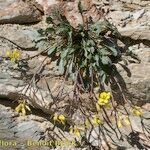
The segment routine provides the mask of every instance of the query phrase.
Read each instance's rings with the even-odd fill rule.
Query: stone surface
[[[146,26],[148,27],[143,26],[139,27],[139,26],[135,27],[131,27],[120,29],[119,32],[123,35],[121,36],[129,37],[134,40],[146,40],[150,41],[150,27]]]
[[[144,7],[140,5],[139,8],[135,4],[135,8],[132,12],[129,8],[126,10],[121,10],[126,7],[122,2],[115,1],[111,2],[111,1],[107,4],[118,5],[119,5],[120,9],[115,9],[109,12],[106,17],[116,24],[119,30],[123,36],[128,37],[134,40],[145,40],[149,41],[149,24],[148,19],[150,15],[148,7]],[[147,49],[143,51],[143,49],[139,51],[138,55],[141,56],[142,61],[141,64],[129,64],[129,68],[131,72],[132,76],[127,78],[125,71],[121,70],[120,71],[127,85],[127,89],[131,94],[133,99],[141,99],[148,103],[149,99],[149,84],[147,84],[149,81],[149,50]],[[35,50],[39,48],[39,44],[43,48],[39,43],[37,45],[37,41],[41,38],[37,32],[34,28],[30,27],[12,25],[10,26],[1,26],[0,36],[2,36],[1,40],[0,45],[1,52],[5,54],[7,49],[11,49],[18,46],[23,49],[30,50]],[[13,71],[8,68],[4,68],[7,66],[7,60],[6,63],[2,63],[3,69],[1,73],[1,77],[0,82],[3,88],[14,92],[18,91],[17,87],[26,86],[22,79],[17,79],[21,77],[21,72],[17,71]],[[68,18],[74,27],[77,27],[79,23],[83,25],[83,21],[77,7],[77,1],[74,2],[64,3],[64,8],[66,17]],[[82,1],[82,5],[84,5],[84,9],[88,18],[88,11],[90,16],[94,16],[95,10],[92,14],[93,6],[92,8],[94,2],[97,6],[98,5],[96,1],[90,2],[92,1]],[[36,65],[43,60],[43,58],[39,60],[34,59],[33,61],[29,61],[30,69],[29,74],[27,70],[28,76],[33,75],[36,70]],[[52,6],[58,3],[57,1],[44,1],[40,0],[36,2],[44,6],[45,10]],[[8,0],[10,1],[1,1],[1,10],[8,7],[9,8],[12,4],[18,1],[14,1]],[[53,74],[54,70],[50,70],[56,68],[52,66],[53,67],[47,67],[43,74],[48,76],[49,74],[58,75],[57,71]],[[47,98],[49,99],[48,103],[40,102],[38,103],[38,107],[42,108],[45,104],[45,108],[49,109],[48,105],[50,104],[52,98]],[[44,86],[39,85],[42,87],[43,93],[42,91],[44,97],[47,97],[48,91],[44,92],[45,91]],[[104,8],[107,3],[103,0],[99,5]],[[38,98],[43,99],[39,90]],[[51,89],[55,82],[55,78],[52,82]],[[79,17],[79,22],[77,18],[77,20],[72,16]],[[12,73],[14,79],[12,79],[12,76],[9,76],[10,73]],[[146,73],[142,74],[141,75],[141,70]],[[32,53],[28,53],[28,57],[30,54],[32,57]],[[132,3],[129,1],[124,4]],[[10,42],[17,44],[15,46]],[[139,24],[139,26],[135,26],[135,24]],[[143,21],[144,25],[140,23]],[[11,85],[9,82],[11,78]],[[126,25],[122,25],[125,23]],[[7,41],[9,40],[12,42]],[[26,94],[29,95],[29,93]]]
[[[150,75],[150,53],[149,48],[143,48],[139,49],[133,49],[133,53],[134,52],[138,55],[141,60],[141,63],[130,63],[128,66],[129,69],[131,73],[131,76],[128,76],[124,69],[121,66],[117,65],[118,67],[118,69],[124,80],[126,84],[128,92],[132,95],[129,96],[129,99],[136,103],[138,103],[140,105],[146,103],[150,103]]]
[[[128,99],[132,100],[132,102],[143,107],[146,111],[144,114],[144,124],[149,126],[149,121],[150,115],[149,111],[150,95],[150,54],[149,47],[141,44],[146,42],[150,44],[150,1],[142,0],[96,0],[88,1],[90,0],[82,0],[82,6],[84,2],[84,10],[83,19],[79,12],[77,0],[65,2],[60,5],[59,1],[55,0],[36,0],[43,8],[46,16],[51,15],[51,11],[56,8],[60,9],[74,28],[77,28],[79,24],[85,24],[90,17],[95,21],[102,17],[104,13],[108,19],[114,24],[115,24],[123,36],[130,40],[132,46],[128,48],[140,56],[141,62],[139,64],[132,61],[128,64],[129,69],[131,73],[126,73],[122,67],[118,65],[119,71],[125,81],[128,92]],[[51,129],[53,125],[43,117],[37,117],[43,113],[52,114],[57,107],[52,105],[54,101],[59,99],[56,96],[57,90],[63,81],[54,63],[51,63],[49,58],[43,64],[49,63],[50,64],[45,66],[45,70],[40,72],[39,66],[45,58],[45,56],[40,56],[30,60],[24,70],[20,70],[13,63],[8,60],[4,60],[0,57],[0,98],[8,98],[12,100],[17,100],[22,93],[30,104],[39,111],[37,114],[28,116],[24,118],[20,117],[9,108],[0,105],[0,138],[9,139],[16,139],[32,138],[36,140],[49,138],[46,130],[52,130],[48,132],[57,139],[59,137],[55,133],[60,134],[60,129],[56,127],[56,133]],[[22,50],[22,58],[26,58],[37,54],[46,47],[43,42],[39,43],[36,42],[42,39],[36,31],[41,27],[46,27],[45,23],[27,26],[23,25],[0,25],[0,49],[0,56],[5,56],[6,50],[11,49],[18,48]],[[41,21],[42,11],[35,5],[30,3],[17,0],[0,0],[0,23],[15,23],[20,24]],[[47,85],[44,78],[39,81],[35,87],[34,81],[30,88],[26,91],[27,87],[26,86],[30,81],[36,72],[40,73],[40,77],[45,76],[48,82],[48,84],[54,96],[53,99],[50,92],[47,88]],[[136,117],[131,117],[134,130],[139,133],[141,137],[144,137],[140,119]],[[115,134],[110,133],[111,137],[121,146],[119,148],[130,150],[134,148],[126,141],[121,141],[116,138]],[[102,137],[102,141],[93,139],[98,137],[93,129],[90,140],[91,144],[96,146],[102,143],[107,147],[107,145]],[[72,85],[68,82],[64,89],[72,96]],[[127,135],[131,134],[131,128],[125,128],[121,131]],[[65,106],[66,104],[57,101],[61,107]],[[81,119],[77,111],[77,116],[81,121]],[[60,150],[64,148],[59,147],[55,149]],[[69,136],[66,132],[65,137]],[[39,78],[36,73],[36,78]],[[25,147],[21,149],[27,149]]]
[[[112,23],[118,27],[118,29],[123,36],[130,37],[131,39],[138,40],[150,40],[149,37],[150,26],[149,25],[150,13],[150,3],[149,1],[145,1],[147,3],[147,7],[142,5],[142,3],[143,1],[139,1],[141,2],[135,4],[133,1],[127,1],[123,3],[122,2],[114,1],[111,6],[110,9],[109,13],[106,16]],[[110,10],[114,9],[113,10],[113,11]]]
[[[43,43],[41,42],[40,41],[37,45],[37,41],[41,40],[42,38],[38,32],[36,31],[38,30],[31,27],[27,27],[23,26],[21,27],[17,25],[1,25],[0,28],[1,28],[0,33],[0,41],[2,44],[0,45],[0,49],[2,53],[5,53],[6,50],[10,50],[14,48],[12,47],[15,47],[19,49],[26,50],[43,50],[45,47],[43,45],[39,45]],[[46,47],[46,42],[45,45]]]
[[[54,6],[52,5],[58,4],[59,1],[55,0],[36,0],[36,2],[42,6],[44,10],[44,13],[47,15],[51,8],[52,7]]]
[[[33,5],[32,4],[17,0],[11,1],[9,0],[5,1],[1,0],[3,1],[0,1],[0,24],[9,23],[15,23],[19,24],[32,23],[36,22],[41,21],[42,17],[42,15],[40,11]]]
[[[86,23],[90,21],[90,19],[95,22],[101,18],[102,14],[101,14],[102,12],[98,10],[94,4],[91,0],[82,0],[81,2],[81,6],[84,11],[85,12],[81,15],[78,5],[79,5],[79,0],[75,0],[67,2],[63,1],[60,4],[59,2],[55,0],[51,1],[47,0],[45,1],[41,0],[37,0],[37,2],[43,6],[46,16],[51,16],[53,11],[54,9],[54,11],[58,9],[62,15],[64,15],[72,26],[72,27],[76,28],[80,25],[84,25],[84,27]]]
[[[59,74],[58,70],[55,67],[55,63],[50,64],[52,65],[48,65],[44,68],[47,70],[43,71],[42,72],[41,64],[42,66],[45,64],[49,63],[51,59],[47,58],[45,61],[45,56],[38,55],[40,56],[36,57],[29,61],[30,62],[26,64],[19,64],[25,66],[21,69],[19,69],[19,66],[9,60],[3,60],[0,64],[0,97],[3,98],[9,98],[13,100],[17,100],[23,94],[30,104],[37,108],[38,108],[51,115],[54,111],[55,107],[52,109],[51,107],[57,96],[58,92],[57,90],[58,90],[63,82],[63,79],[58,76]],[[21,53],[22,55],[21,59],[26,58],[28,58],[28,56],[32,56],[31,57],[36,55],[36,51],[35,53],[30,53],[27,51],[23,51]],[[72,86],[68,85],[66,86],[65,84],[65,88],[71,97],[72,91]],[[40,79],[37,83],[37,85],[35,85],[34,81],[37,77],[38,80],[38,78]],[[51,91],[49,91],[46,82],[46,80],[48,84]],[[42,62],[44,62],[44,64],[42,65]],[[28,87],[29,83],[31,85]],[[51,94],[52,91],[53,97]],[[44,76],[46,78],[42,78]],[[33,81],[31,80],[34,79]]]
[[[28,149],[31,150],[35,149],[40,150],[40,149],[45,150],[53,149],[54,147],[49,148],[49,147],[44,145],[40,146],[30,144],[32,140],[34,142],[44,141],[46,142],[56,140],[54,141],[59,141],[61,140],[65,142],[66,140],[73,141],[74,139],[68,133],[64,132],[60,135],[59,133],[63,131],[59,128],[58,128],[51,123],[49,117],[43,117],[46,115],[39,111],[40,115],[39,117],[38,114],[38,110],[31,112],[37,114],[33,114],[25,116],[21,116],[15,112],[14,111],[14,110],[7,106],[10,102],[4,100],[0,100],[0,103],[2,103],[6,105],[6,106],[0,104],[0,137],[1,141],[13,141],[17,142],[17,145],[15,146],[6,147],[6,149],[17,150],[15,149],[20,149],[24,150]],[[70,150],[68,149],[73,149],[74,145],[71,145],[70,148],[63,146],[65,147],[60,149],[65,149]],[[4,148],[1,143],[0,148]],[[57,135],[59,134],[59,137]]]
[[[127,125],[117,129],[116,124],[114,121],[111,125],[111,127],[106,123],[102,124],[104,125],[99,127],[94,127],[88,130],[87,129],[86,137],[93,146],[98,146],[103,145],[107,150],[108,148],[108,146],[105,140],[107,139],[107,141],[112,147],[112,148],[116,149],[120,147],[127,149],[134,149],[139,148],[138,146],[140,145],[144,150],[144,148],[148,148],[150,146],[148,142],[148,138],[145,137],[150,135],[149,134],[147,131],[143,131],[144,126],[146,126],[144,127],[148,128],[150,124],[148,120],[149,119],[143,119],[144,125],[141,124],[141,118],[139,117],[130,115],[129,117],[130,119],[131,125]],[[137,138],[139,135],[139,145],[138,144],[136,145],[135,143],[134,148],[133,147],[132,142],[134,143],[135,142],[133,139],[133,142],[131,136],[133,133],[137,134]],[[114,145],[110,142],[113,142],[117,145]],[[145,112],[145,114],[148,113],[150,112]],[[105,134],[105,138],[104,136],[103,134]],[[105,129],[103,128],[104,126],[105,128]],[[101,131],[102,129],[103,133]],[[131,127],[132,125],[132,129]],[[133,132],[134,130],[134,133]],[[103,150],[103,147],[102,148]]]

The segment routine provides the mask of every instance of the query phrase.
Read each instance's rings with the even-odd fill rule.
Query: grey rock
[[[14,2],[16,2],[16,0],[1,0],[0,2],[1,6],[0,4],[0,10],[2,10],[7,7]]]
[[[23,149],[23,150],[30,149],[32,150],[33,146],[27,147],[27,141],[32,140],[33,142],[37,142],[41,140],[48,141],[53,140],[52,138],[54,135],[56,140],[60,140],[59,138],[66,139],[70,140],[71,139],[71,135],[70,138],[67,133],[61,131],[61,129],[58,129],[56,126],[54,130],[53,128],[53,124],[48,120],[43,117],[39,117],[35,115],[34,114],[23,117],[24,116],[16,116],[16,114],[12,109],[0,104],[0,139],[4,141],[6,141],[13,140],[18,142],[17,147],[13,149]],[[45,150],[49,149],[48,147],[44,146],[34,146],[34,149],[41,149]],[[63,134],[64,135],[59,135],[60,130]],[[53,133],[49,136],[48,132]],[[12,149],[14,148],[13,147],[9,147]],[[60,136],[58,137],[55,135],[58,135]],[[1,99],[0,102],[1,104]]]
[[[37,31],[31,28],[29,29],[17,29],[17,27],[13,26],[8,28],[4,27],[0,32],[0,40],[6,40],[4,41],[10,44],[11,43],[12,45],[12,42],[16,44],[13,45],[15,46],[22,49],[27,50],[37,50],[36,45],[36,39],[40,37],[40,36]],[[7,44],[4,45],[6,48],[4,48],[6,50],[11,49],[11,47],[9,48],[7,48],[8,47],[10,46]]]
[[[138,11],[137,12],[133,14],[133,18],[135,19],[139,19],[140,18],[144,15],[145,11],[143,8],[142,10]]]
[[[141,63],[131,63],[128,65],[129,71],[130,69],[131,76],[128,75],[123,68],[119,65],[117,65],[119,72],[123,78],[124,82],[126,83],[126,87],[130,96],[129,95],[129,100],[133,100],[131,101],[136,104],[141,105],[145,103],[149,103],[150,101],[150,66],[149,57],[150,59],[150,53],[149,48],[140,48],[142,49],[133,50],[139,57],[141,61]]]

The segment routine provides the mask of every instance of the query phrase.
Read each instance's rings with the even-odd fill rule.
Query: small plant
[[[88,26],[88,30],[81,26],[79,30],[72,27],[66,19],[58,13],[59,15],[57,24],[54,23],[52,18],[50,17],[47,18],[47,22],[51,25],[45,30],[40,30],[40,33],[45,34],[49,40],[53,43],[48,50],[48,56],[53,60],[57,60],[57,65],[61,74],[72,79],[75,83],[76,79],[82,85],[82,89],[88,91],[92,91],[94,86],[100,83],[100,84],[109,83],[110,76],[117,70],[114,64],[118,62],[121,58],[122,54],[117,45],[116,41],[120,36],[116,28],[105,19],[100,20],[97,22]]]
[[[68,108],[73,106],[72,110],[80,109],[80,111],[85,118],[85,122],[80,126],[74,122],[69,123],[71,127],[70,128],[70,132],[77,137],[81,137],[83,131],[89,130],[94,127],[99,126],[102,130],[106,130],[106,132],[110,132],[104,127],[104,124],[107,124],[114,133],[117,134],[117,129],[121,135],[120,128],[129,125],[131,126],[129,115],[129,111],[124,106],[124,102],[119,101],[114,99],[114,93],[116,94],[114,90],[112,90],[112,84],[116,84],[118,86],[124,101],[127,101],[132,109],[132,114],[138,116],[142,116],[142,111],[140,108],[132,106],[126,98],[124,94],[121,86],[116,79],[117,75],[119,74],[117,70],[116,64],[123,60],[123,62],[127,63],[126,58],[129,55],[137,60],[137,57],[131,53],[127,52],[121,50],[117,44],[117,40],[121,40],[121,36],[115,27],[107,20],[103,18],[98,21],[94,23],[90,23],[85,27],[80,25],[78,29],[72,27],[64,16],[61,15],[58,10],[55,14],[55,18],[58,21],[54,21],[52,17],[47,17],[48,28],[44,30],[39,30],[42,36],[46,36],[47,40],[50,41],[50,48],[47,49],[47,54],[51,59],[52,61],[56,61],[56,64],[61,74],[64,78],[64,80],[69,80],[73,81],[74,88],[73,89],[73,98],[68,100],[70,102]],[[64,115],[59,115],[55,112],[53,119],[54,123],[57,122],[64,125],[69,122],[68,121]],[[95,87],[99,87],[99,97],[95,92]],[[122,110],[116,106],[121,105],[125,109]],[[110,91],[106,90],[105,85],[110,87]],[[82,95],[86,93],[88,96],[83,98]],[[116,130],[113,126],[114,121],[116,124]],[[89,99],[91,106],[89,106],[87,102]],[[113,119],[111,120],[108,115]],[[124,114],[121,112],[124,111]]]

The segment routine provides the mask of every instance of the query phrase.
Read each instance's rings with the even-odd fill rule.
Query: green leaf
[[[41,29],[37,30],[38,33],[42,35],[46,34],[45,33],[45,30]]]
[[[82,14],[83,10],[83,7],[80,0],[79,0],[78,5],[79,12]]]
[[[103,47],[105,48],[102,48],[98,49],[98,51],[100,54],[101,55],[111,55],[111,51],[110,53],[107,48]]]
[[[96,45],[95,44],[93,40],[87,40],[86,44],[88,47],[92,47]]]
[[[111,59],[107,56],[103,56],[102,55],[101,60],[104,65],[108,65],[113,63],[112,62]]]
[[[48,55],[50,56],[56,49],[56,47],[50,47],[52,48],[48,49]]]
[[[118,53],[117,49],[113,46],[104,45],[105,47],[109,49],[112,53],[113,56],[117,56],[118,54]]]
[[[86,48],[85,51],[84,55],[87,59],[88,57],[88,53]]]
[[[92,54],[95,52],[95,48],[93,47],[92,48],[91,46],[90,51]]]
[[[105,73],[101,76],[101,82],[102,84],[106,82],[107,76]]]
[[[65,48],[67,49],[63,49],[61,52],[61,57],[62,59],[66,58],[67,55],[69,51],[69,48]]]
[[[110,29],[107,27],[107,24],[105,20],[100,20],[95,23],[96,24],[91,25],[91,31],[97,35],[98,37],[102,32],[106,32]]]
[[[80,66],[81,68],[85,68],[88,67],[88,60],[86,59],[82,60],[81,60],[80,64],[81,62]]]
[[[92,58],[92,53],[89,53],[87,56],[87,57],[90,61]]]
[[[98,67],[99,65],[99,57],[100,59],[99,55],[95,55],[94,60],[95,58],[96,64]]]
[[[77,77],[76,78],[77,74],[78,73],[72,73],[71,72],[70,77],[72,80],[73,81],[75,81]]]
[[[64,60],[62,58],[59,63],[59,70],[61,74],[64,74],[64,69],[65,71],[64,66]]]
[[[48,27],[50,28],[47,28],[45,32],[48,33],[54,33],[55,32],[54,28]]]
[[[57,27],[57,31],[56,34],[61,35],[65,35],[63,34],[67,35],[68,35],[68,34],[70,31],[70,27],[62,23],[63,24],[61,24]]]
[[[53,22],[52,16],[51,18],[50,16],[46,18],[46,23],[50,24],[51,23]]]
[[[69,69],[68,69],[70,74],[74,73],[73,72],[73,61],[71,61],[71,63],[69,65]]]
[[[68,44],[71,45],[72,45],[72,31],[69,31],[68,33],[69,37]]]
[[[68,55],[69,55],[73,54],[74,56],[75,49],[73,48],[69,48]]]

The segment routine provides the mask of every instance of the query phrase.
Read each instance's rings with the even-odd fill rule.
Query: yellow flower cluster
[[[66,119],[66,117],[65,116],[61,114],[62,115],[57,115],[59,114],[55,113],[53,119],[54,123],[57,122],[61,123],[61,124],[65,125]]]
[[[141,108],[137,106],[135,106],[132,110],[133,115],[138,116],[142,116],[143,114],[143,112]]]
[[[15,49],[11,51],[9,49],[6,53],[6,55],[9,59],[10,58],[11,61],[14,62],[20,58],[21,54],[19,50]]]
[[[99,94],[99,97],[97,103],[96,102],[96,107],[97,111],[100,111],[101,110],[101,106],[105,106],[105,107],[110,109],[111,108],[111,104],[109,103],[111,96],[110,92],[103,92]]]
[[[24,101],[20,103],[15,109],[16,112],[21,113],[24,117],[26,114],[26,110],[31,111],[31,109],[29,107],[25,102],[26,101]]]
[[[99,96],[98,103],[100,106],[104,106],[104,105],[108,104],[111,96],[110,92],[102,92]]]
[[[103,124],[103,122],[98,115],[94,115],[92,118],[86,119],[85,124],[71,126],[70,129],[70,134],[72,134],[77,137],[80,137],[81,136],[81,132],[83,132],[87,129],[92,127],[93,126],[95,126],[93,127],[98,126]]]

